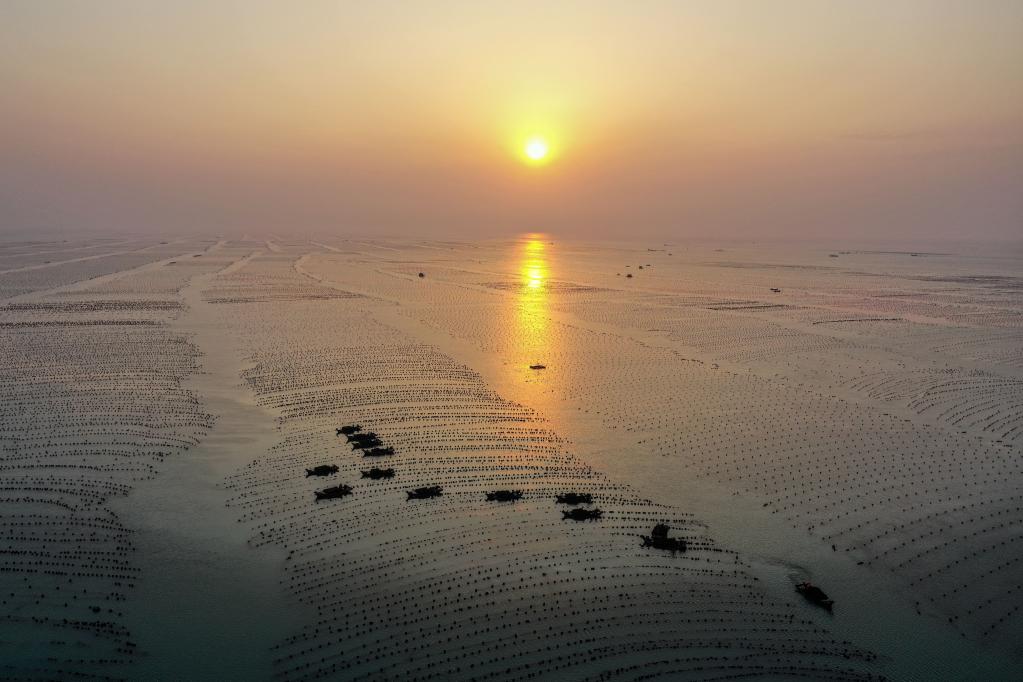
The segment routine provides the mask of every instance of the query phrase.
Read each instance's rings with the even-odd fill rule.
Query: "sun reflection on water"
[[[548,243],[544,241],[543,235],[529,234],[521,243],[518,256],[521,282],[517,299],[518,323],[521,349],[529,363],[543,363],[548,350],[549,316],[549,285],[550,267],[547,251]]]

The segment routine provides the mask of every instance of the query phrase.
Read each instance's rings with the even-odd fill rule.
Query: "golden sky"
[[[6,0],[0,7],[0,227],[120,227],[257,229],[430,235],[499,234],[533,229],[584,236],[659,235],[957,237],[966,229],[981,237],[1018,237],[1023,216],[1023,3],[1009,0],[962,1],[525,2],[102,2]],[[551,149],[548,163],[525,164],[521,146],[529,136],[542,136]]]

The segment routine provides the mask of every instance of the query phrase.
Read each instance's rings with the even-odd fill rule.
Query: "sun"
[[[542,162],[548,157],[550,149],[547,141],[540,137],[531,137],[526,142],[523,150],[526,157],[533,162]]]

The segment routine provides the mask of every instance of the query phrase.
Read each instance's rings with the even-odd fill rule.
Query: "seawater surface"
[[[856,250],[824,245],[570,243],[537,234],[492,243],[364,239],[116,240],[55,246],[43,242],[5,244],[0,251],[0,338],[5,352],[1,518],[6,538],[0,630],[3,676],[15,679],[532,679],[1019,679],[1023,654],[1020,445],[1023,441],[1023,256],[1011,253],[950,253],[948,249]],[[367,458],[334,430],[357,422],[394,452]],[[598,518],[576,521],[555,497],[568,492],[589,493]],[[656,524],[667,524],[686,551],[664,551],[641,545]],[[805,579],[821,586],[836,603],[830,612],[803,600],[794,586]],[[440,485],[439,497],[411,500],[408,491]],[[341,498],[316,500],[313,492],[350,485]],[[522,493],[514,502],[487,500],[498,489]],[[321,479],[305,471],[325,463],[339,470]],[[390,478],[363,477],[373,468],[394,470]]]

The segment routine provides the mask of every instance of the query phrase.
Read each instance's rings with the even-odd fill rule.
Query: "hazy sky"
[[[1018,0],[906,0],[687,2],[295,2],[3,0],[0,4],[0,229],[123,228],[254,230],[486,236],[531,229],[582,236],[898,237],[1019,238],[1023,235],[1023,3]],[[543,167],[524,164],[520,146],[531,133],[547,138],[554,158]]]

